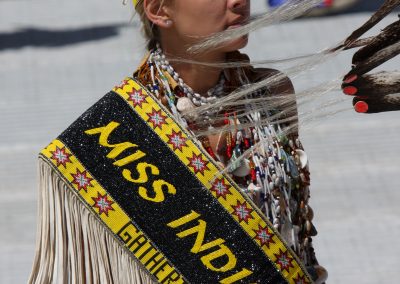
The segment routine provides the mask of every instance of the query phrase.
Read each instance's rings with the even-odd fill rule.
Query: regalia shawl
[[[269,283],[311,283],[311,279],[299,259],[262,213],[229,177],[225,175],[192,134],[182,127],[161,103],[138,82],[131,78],[127,78],[88,110],[40,153],[40,195],[38,237],[36,256],[30,283]]]

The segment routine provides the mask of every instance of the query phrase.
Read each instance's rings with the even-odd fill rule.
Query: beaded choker
[[[217,84],[217,85],[207,91],[207,95],[201,95],[193,91],[191,87],[187,85],[166,59],[166,57],[159,45],[157,45],[157,49],[151,51],[147,63],[150,69],[152,83],[151,90],[156,93],[157,96],[160,97],[160,87],[162,88],[168,105],[171,111],[181,123],[187,126],[187,122],[193,122],[198,119],[198,115],[193,111],[195,107],[214,103],[218,98],[224,96],[225,76],[223,71]],[[213,115],[209,111],[207,115],[202,118],[204,125],[211,125],[212,123],[211,118]],[[174,90],[171,90],[170,83],[166,75],[167,74],[176,82],[179,87]]]
[[[195,106],[199,106],[212,103],[216,101],[223,93],[225,81],[225,77],[222,73],[219,81],[216,86],[207,91],[207,96],[203,96],[200,94],[195,92],[191,87],[184,83],[183,79],[179,75],[170,64],[162,50],[158,44],[157,49],[150,53],[149,62],[157,66],[157,68],[169,73],[172,78],[178,83],[186,97],[192,100],[192,101]]]

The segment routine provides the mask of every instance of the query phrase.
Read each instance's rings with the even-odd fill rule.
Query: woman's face
[[[239,27],[247,23],[250,15],[250,0],[170,0],[168,4],[171,17],[173,24],[170,29],[182,40],[181,44],[193,44],[206,37],[218,32]],[[247,35],[225,44],[221,49],[225,52],[233,51],[242,48],[247,45],[248,37]]]

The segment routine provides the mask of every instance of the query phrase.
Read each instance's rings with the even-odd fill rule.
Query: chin
[[[230,52],[238,50],[243,48],[247,46],[248,42],[248,35],[246,35],[239,38],[229,42],[230,43],[225,44],[222,48],[224,52]]]

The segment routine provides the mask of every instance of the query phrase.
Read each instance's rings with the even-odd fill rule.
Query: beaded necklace
[[[317,264],[311,242],[311,237],[317,234],[311,222],[313,216],[311,208],[308,204],[309,194],[309,175],[306,155],[299,140],[294,137],[287,137],[279,126],[268,125],[241,130],[228,131],[224,137],[225,141],[223,154],[214,152],[207,137],[200,137],[203,146],[210,156],[222,164],[229,165],[228,171],[232,177],[271,221],[275,227],[303,260],[306,265]],[[168,106],[173,114],[190,130],[196,133],[196,124],[191,122],[189,117],[182,117],[180,113],[203,104],[210,104],[223,95],[226,78],[222,75],[218,85],[207,92],[207,97],[196,93],[188,86],[184,82],[174,70],[159,47],[150,53],[147,63],[150,69],[152,83],[150,88],[159,98],[161,89],[167,98]],[[242,122],[229,113],[225,113],[224,125],[235,125]],[[238,75],[240,84],[249,83],[244,73],[240,68]],[[178,86],[175,90],[171,89],[169,80],[164,72],[169,74]],[[247,121],[254,121],[260,119],[260,113],[247,116]],[[251,153],[245,158],[240,158],[244,152]],[[212,119],[206,119],[211,127]],[[222,159],[224,155],[227,160]]]
[[[194,105],[199,106],[212,103],[216,101],[218,96],[219,98],[222,94],[224,89],[225,79],[222,72],[221,76],[216,86],[215,86],[207,91],[207,96],[203,96],[200,94],[195,92],[191,87],[187,85],[179,75],[169,63],[162,51],[159,45],[157,45],[157,49],[152,52],[150,56],[149,60],[157,66],[158,70],[160,69],[169,73],[172,77],[181,87],[183,91],[185,97],[191,99]]]
[[[157,96],[160,97],[160,82],[164,90],[170,110],[180,122],[187,126],[187,121],[191,122],[197,119],[198,117],[195,112],[191,112],[195,107],[213,103],[220,97],[224,96],[224,86],[226,81],[224,73],[223,71],[217,84],[217,85],[207,91],[207,97],[193,91],[191,87],[184,83],[183,79],[179,75],[169,63],[158,44],[157,48],[150,53],[147,63],[149,65],[152,82],[151,90],[156,93]],[[167,72],[178,85],[179,89],[172,91],[170,87],[170,83],[166,75]],[[208,112],[204,119],[205,124],[211,124],[210,117],[213,113]]]

